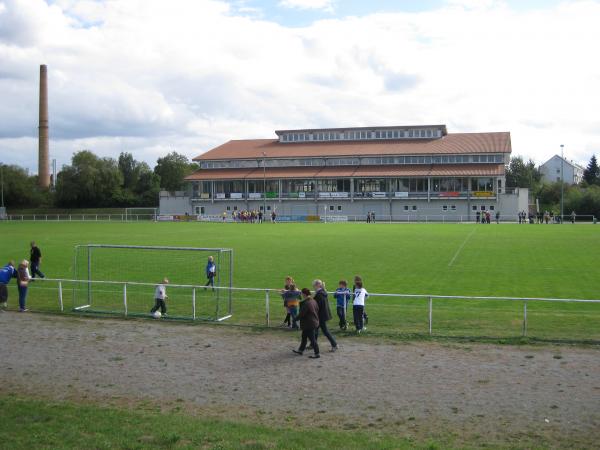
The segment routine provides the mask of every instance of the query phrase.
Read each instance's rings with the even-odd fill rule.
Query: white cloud
[[[334,0],[282,0],[279,2],[279,6],[287,8],[299,9],[304,10],[322,10],[328,12],[334,12]]]
[[[186,1],[136,0],[82,3],[70,0],[60,0],[49,5],[40,0],[0,2],[0,160],[36,168],[38,64],[49,64],[51,154],[63,165],[74,151],[86,147],[102,155],[117,156],[120,151],[129,151],[152,165],[161,152],[172,149],[194,156],[229,139],[272,137],[274,129],[331,126],[447,123],[450,132],[511,131],[514,154],[528,155],[540,162],[564,147],[569,158],[587,161],[593,151],[600,153],[600,129],[597,112],[600,108],[600,60],[595,57],[600,36],[600,3],[596,1],[569,2],[541,10],[515,11],[502,2],[492,2],[484,8],[464,8],[455,2],[429,12],[384,14],[323,20],[302,28],[288,28],[263,19],[237,16],[227,3],[209,0]]]

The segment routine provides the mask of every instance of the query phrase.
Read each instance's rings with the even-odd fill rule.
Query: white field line
[[[456,259],[459,255],[462,250],[467,243],[475,232],[477,228],[473,228],[473,229],[463,242],[459,247],[453,257],[448,264],[448,267],[451,267]]]

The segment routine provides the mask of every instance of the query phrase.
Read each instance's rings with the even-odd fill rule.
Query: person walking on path
[[[338,347],[337,342],[328,329],[327,325],[327,321],[331,320],[332,316],[329,304],[328,297],[324,283],[318,279],[313,281],[313,287],[315,290],[314,298],[319,308],[319,326],[316,332],[315,339],[318,340],[319,328],[331,344],[331,352],[335,352]]]
[[[29,281],[31,280],[31,276],[29,272],[29,263],[27,260],[23,260],[19,265],[17,270],[18,278],[17,276],[18,281],[17,281],[19,297],[19,312],[24,312],[28,311],[26,307],[26,300],[27,298]]]
[[[31,266],[31,276],[33,279],[37,275],[42,278],[45,278],[45,275],[41,272],[40,268],[42,257],[41,251],[34,241],[32,241],[31,244],[30,258]]]
[[[216,274],[216,263],[215,265],[213,256],[209,256],[208,258],[207,265],[205,270],[206,272],[207,282],[205,285],[205,290],[209,285],[211,286],[213,291],[215,291],[214,285],[214,281]]]
[[[302,334],[300,346],[297,350],[293,350],[293,352],[299,355],[303,355],[304,350],[306,349],[307,341],[309,341],[315,354],[308,357],[313,358],[320,358],[319,348],[316,338],[316,332],[319,325],[319,309],[317,303],[310,295],[310,290],[304,287],[301,292],[303,299],[300,303],[300,310],[298,317]]]
[[[6,308],[8,299],[8,284],[12,278],[17,278],[17,271],[14,266],[15,265],[14,261],[10,260],[8,264],[0,269],[0,306]]]

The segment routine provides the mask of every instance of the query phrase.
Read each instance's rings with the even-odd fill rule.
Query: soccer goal
[[[156,208],[143,207],[141,208],[125,208],[125,221],[134,221],[149,220],[156,221],[158,209]]]
[[[233,259],[233,250],[224,248],[209,248],[91,244],[75,245],[74,262],[73,310],[81,312],[134,315],[147,315],[154,304],[154,287],[165,278],[170,279],[167,288],[167,314],[169,318],[214,320],[221,321],[232,316]],[[213,286],[207,286],[206,267],[209,256],[213,257],[216,269]]]

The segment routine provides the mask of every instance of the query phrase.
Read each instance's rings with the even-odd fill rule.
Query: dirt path
[[[324,352],[320,361],[296,356],[291,351],[298,343],[297,335],[290,333],[257,333],[229,327],[160,323],[152,321],[101,320],[0,312],[0,375],[4,383],[1,390],[40,393],[51,397],[116,402],[158,400],[170,405],[179,404],[200,412],[277,424],[311,421],[326,426],[344,428],[371,428],[420,437],[454,434],[459,442],[463,438],[480,442],[522,443],[535,442],[580,448],[593,445],[600,437],[600,349],[559,346],[527,347],[425,343],[376,344],[373,340],[341,339],[341,351],[333,354]]]

